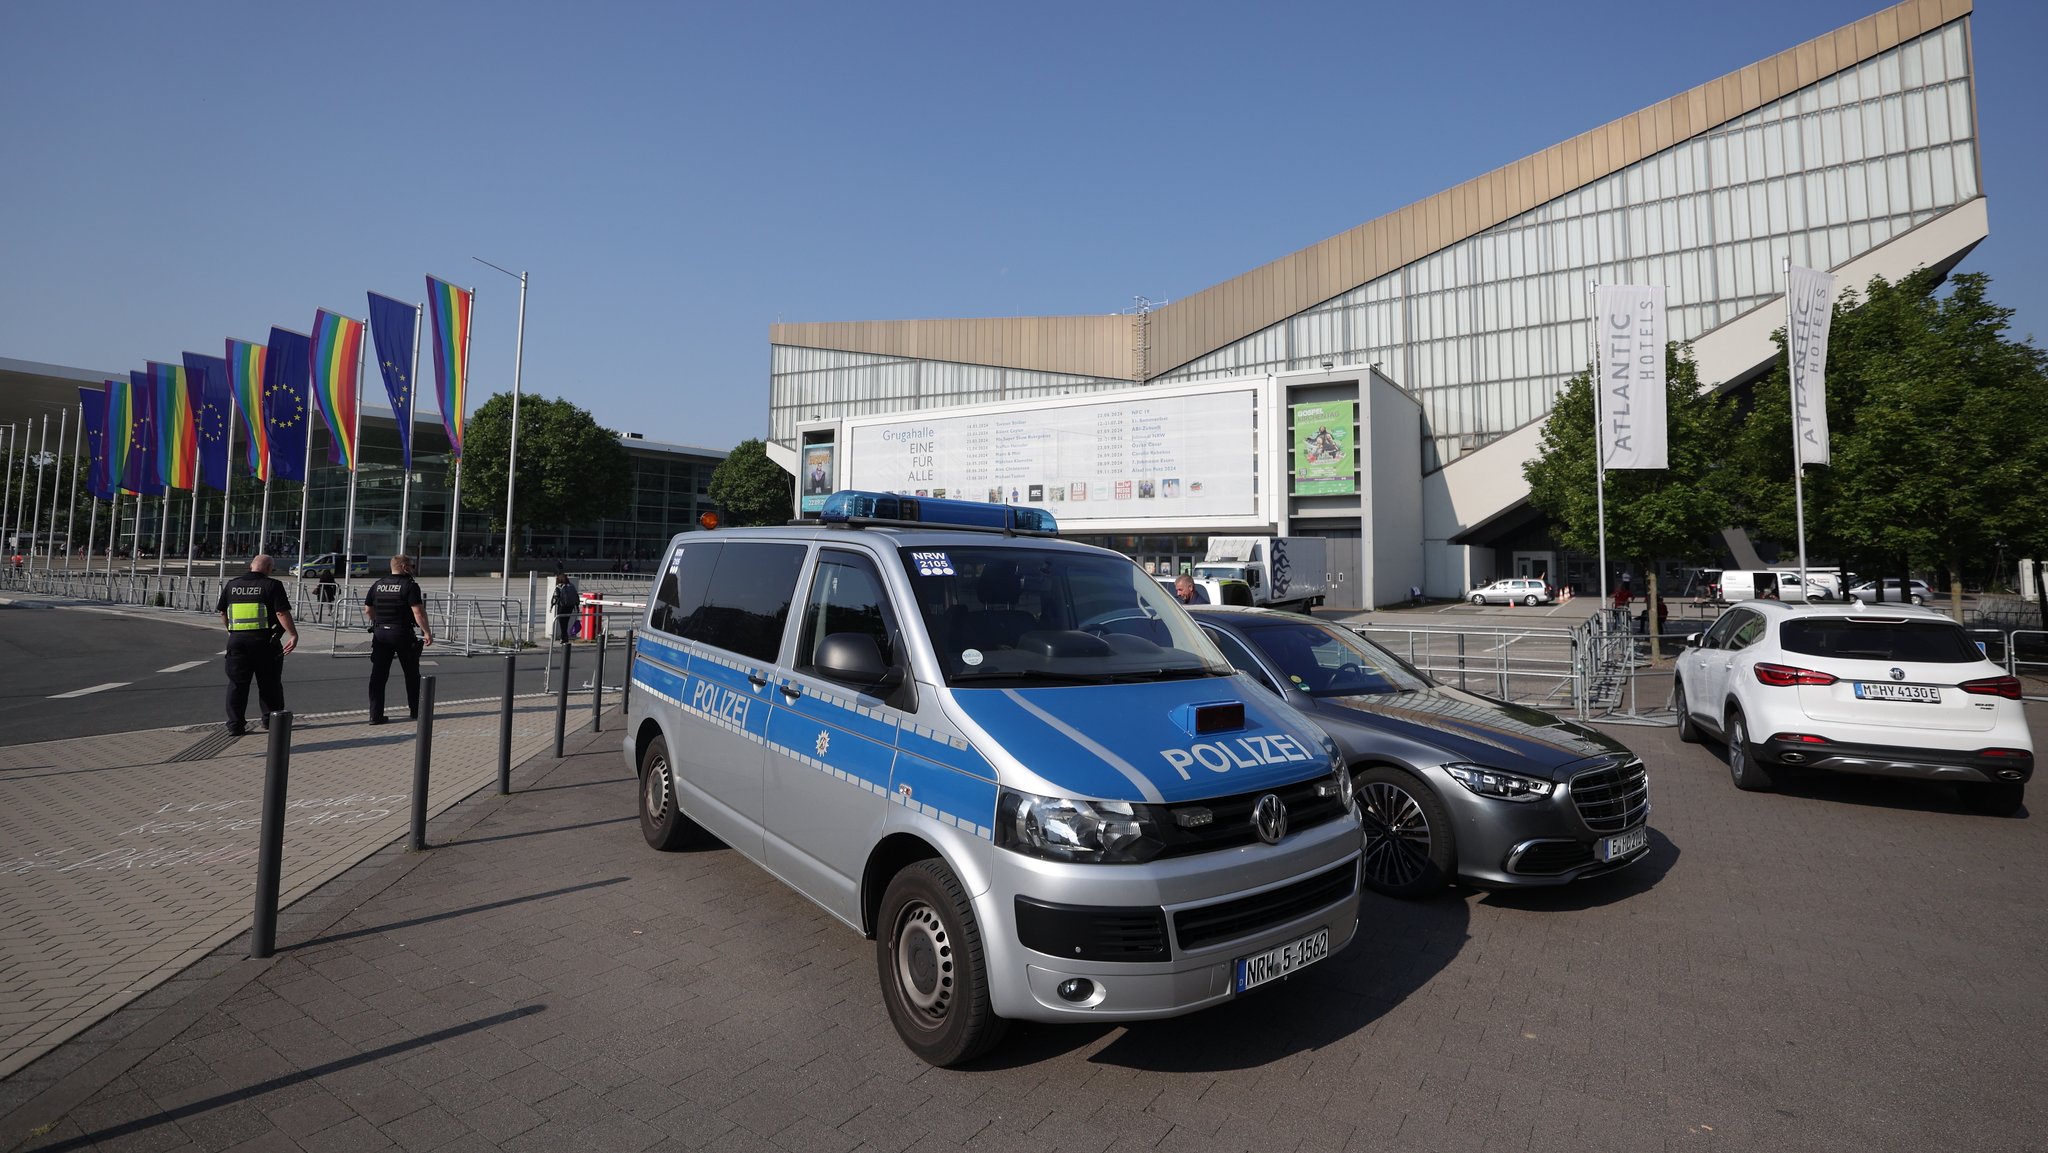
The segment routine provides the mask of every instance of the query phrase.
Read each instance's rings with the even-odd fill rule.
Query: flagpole
[[[69,407],[61,411],[60,427],[55,464],[57,471],[53,477],[51,498],[52,502],[49,537],[54,538],[57,506],[62,490],[62,465],[63,461],[62,444],[64,436],[68,431],[68,421]],[[53,571],[54,552],[51,545],[46,540],[45,557],[45,572],[48,577]]]
[[[230,375],[228,391],[230,406],[227,416],[227,435],[222,492],[224,504],[220,546],[217,559],[217,577],[224,580],[232,506],[232,479],[234,468],[234,441],[235,427],[238,416],[238,398]]]
[[[92,573],[93,550],[92,546],[96,539],[97,521],[99,500],[95,494],[92,498],[92,509],[89,521],[88,544],[83,556],[85,563],[85,570],[84,575],[89,579]]]
[[[312,381],[309,373],[305,408],[305,447],[302,471],[302,498],[301,517],[298,524],[297,539],[296,590],[302,599],[303,593],[304,566],[306,551],[306,537],[309,517],[311,478],[311,450],[312,436],[310,415],[318,403],[312,395]]]
[[[40,522],[40,508],[43,474],[45,466],[43,458],[48,454],[48,440],[47,413],[42,417],[42,432],[36,457],[36,477],[35,502],[28,522],[31,538],[28,554],[28,562],[27,571],[32,572],[37,543],[47,543],[37,540],[37,532]]]
[[[161,579],[164,575],[164,554],[167,550],[168,540],[169,504],[173,487],[165,482],[159,518],[159,538],[157,551],[157,576]]]
[[[512,559],[514,523],[513,517],[516,473],[519,405],[521,396],[521,372],[523,356],[523,330],[528,280],[527,272],[517,273],[520,291],[515,347],[515,371],[509,442],[506,507],[504,522],[505,536],[501,577],[501,599],[509,599],[509,577]],[[477,257],[472,258],[478,262],[508,275],[514,275],[508,270]]]
[[[28,506],[27,480],[30,457],[23,444],[18,450],[17,454],[20,458],[20,480],[15,489],[15,495],[19,503],[14,505],[10,525],[15,534],[15,550],[20,552],[20,511]],[[25,421],[25,433],[31,439],[34,435],[35,420],[31,417]]]
[[[66,504],[66,520],[67,576],[70,570],[69,558],[73,550],[73,536],[75,524],[75,509],[77,481],[77,465],[80,458],[79,448],[82,437],[85,420],[84,405],[82,401],[78,407],[81,414],[81,423],[78,429],[74,430],[73,469],[71,476],[70,496]]]
[[[7,428],[7,442],[8,448],[4,463],[0,463],[0,532],[4,532],[12,523],[10,517],[13,491],[12,484],[12,466],[15,444],[18,438],[14,424],[10,424]],[[0,545],[6,544],[5,539],[0,539]]]
[[[1785,299],[1787,312],[1786,341],[1788,376],[1788,410],[1793,446],[1792,458],[1795,487],[1795,516],[1799,553],[1799,570],[1802,596],[1811,601],[1807,570],[1807,557],[1803,505],[1803,465],[1800,441],[1798,391],[1799,357],[1794,355],[1793,344],[1794,323],[1789,256],[1782,260],[1781,270],[1785,278]]]
[[[362,447],[360,439],[361,415],[361,384],[363,357],[363,342],[359,337],[357,373],[351,439],[352,451],[345,456],[349,471],[349,485],[343,550],[340,565],[342,572],[341,580],[345,599],[352,598],[353,521],[355,513],[359,464]],[[363,336],[369,336],[367,320]]]
[[[1600,600],[1597,611],[1606,607],[1608,602],[1607,564],[1604,513],[1604,454],[1605,426],[1599,376],[1599,321],[1598,308],[1589,308],[1591,331],[1589,349],[1590,356],[1588,371],[1596,424],[1595,452],[1596,466],[1596,507],[1599,541],[1599,578]],[[1589,287],[1589,295],[1597,304],[1599,283],[1596,279]]]
[[[453,636],[453,625],[455,586],[455,560],[459,521],[459,505],[462,460],[460,456],[456,458],[454,487],[451,499],[449,527],[448,618],[445,624],[448,635]],[[473,322],[464,330],[465,341],[462,362],[463,379],[460,383],[465,388],[450,388],[450,394],[466,391],[466,381]],[[444,421],[450,426],[461,422],[461,414],[453,414],[454,419],[444,412]],[[473,317],[475,288],[469,290]]]
[[[401,521],[398,543],[398,553],[408,555],[409,497],[411,466],[411,446],[415,427],[413,415],[417,400],[417,382],[421,349],[420,344],[424,309],[424,305],[415,305],[414,359],[405,394],[407,400],[405,417],[406,425],[401,447],[403,474],[401,494]]]

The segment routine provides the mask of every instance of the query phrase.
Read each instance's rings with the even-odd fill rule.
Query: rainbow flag
[[[197,468],[197,429],[186,369],[182,364],[151,362],[145,363],[155,395],[158,419],[156,449],[158,477],[167,487],[190,490],[194,488]]]
[[[235,404],[239,411],[246,440],[248,471],[257,480],[267,481],[269,477],[267,431],[262,402],[262,387],[267,348],[261,344],[228,338],[226,342],[226,356]]]
[[[467,361],[474,293],[428,275],[428,307],[431,319],[439,402],[452,456],[459,461],[462,453],[467,377]]]
[[[313,389],[321,411],[330,431],[337,461],[352,471],[356,466],[356,432],[360,377],[360,355],[364,326],[363,322],[322,309],[317,311],[311,336]]]

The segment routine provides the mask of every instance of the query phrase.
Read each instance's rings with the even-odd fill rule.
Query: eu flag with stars
[[[223,491],[227,489],[232,388],[225,358],[187,352],[182,355],[195,408],[198,439],[198,483]]]
[[[105,438],[105,428],[107,413],[107,393],[105,389],[80,385],[79,392],[89,454],[88,485],[90,496],[95,500],[111,499],[113,489],[108,478],[107,444]]]
[[[272,476],[304,484],[308,441],[311,347],[310,336],[275,327],[270,330],[264,375],[264,403]]]
[[[397,419],[405,468],[411,468],[412,411],[414,392],[413,373],[418,311],[417,306],[369,292],[369,319],[379,366],[392,409]]]
[[[154,496],[167,491],[158,468],[157,395],[153,380],[146,372],[130,372],[130,400],[132,416],[129,427],[129,443],[120,485],[123,490],[145,496]]]

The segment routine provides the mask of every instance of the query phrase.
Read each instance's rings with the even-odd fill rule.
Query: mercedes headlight
[[[1519,802],[1535,801],[1550,796],[1555,788],[1554,782],[1547,780],[1473,764],[1455,763],[1445,766],[1445,770],[1464,787],[1477,795]]]
[[[995,835],[997,846],[1045,859],[1082,863],[1137,863],[1154,859],[1165,846],[1157,833],[1157,817],[1150,806],[1125,802],[1077,800],[1042,796],[1006,789],[999,798]]]

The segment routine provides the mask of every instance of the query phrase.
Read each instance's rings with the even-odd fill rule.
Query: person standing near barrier
[[[393,657],[399,661],[404,679],[410,716],[417,719],[420,680],[419,662],[422,649],[434,643],[420,588],[414,578],[412,557],[395,554],[390,561],[390,576],[372,583],[365,595],[363,611],[372,632],[371,673],[368,685],[370,724],[384,725],[384,696]],[[420,633],[413,632],[415,622]]]
[[[226,702],[227,731],[238,736],[246,731],[245,712],[252,678],[256,683],[261,707],[263,727],[268,728],[270,715],[285,708],[281,677],[284,655],[295,649],[297,637],[288,596],[282,583],[272,578],[273,559],[261,553],[251,559],[248,573],[224,582],[215,606],[228,632],[225,661],[229,684]]]
[[[565,572],[557,572],[555,579],[556,583],[552,594],[551,605],[555,620],[554,639],[559,643],[568,643],[571,638],[571,622],[579,607],[578,588]]]

